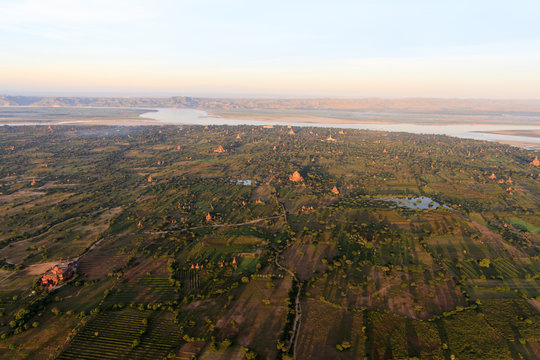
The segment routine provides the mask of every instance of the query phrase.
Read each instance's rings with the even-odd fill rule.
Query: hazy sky
[[[354,1],[252,0],[125,0],[0,0],[0,93],[17,94],[255,96],[282,96],[397,97],[416,96],[449,97],[540,98],[540,1],[456,0],[358,0]]]

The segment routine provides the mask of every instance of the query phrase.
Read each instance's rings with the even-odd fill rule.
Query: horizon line
[[[94,94],[64,94],[60,95],[28,94],[0,93],[0,97],[25,97],[29,98],[33,97],[42,98],[122,98],[148,98],[157,99],[180,98],[220,99],[241,99],[264,100],[288,100],[292,99],[299,100],[375,100],[463,100],[480,101],[484,100],[495,101],[540,101],[540,98],[526,97],[458,97],[410,96],[363,96],[359,97],[337,96],[320,96],[298,95],[270,95],[252,96],[240,94],[216,95],[157,95],[120,95],[106,94],[102,95]]]

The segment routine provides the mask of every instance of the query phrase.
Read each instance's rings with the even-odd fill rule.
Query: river
[[[241,119],[231,119],[208,116],[206,112],[201,110],[169,108],[161,108],[156,111],[144,113],[139,116],[152,119],[162,123],[175,124],[220,125],[289,125],[297,127],[317,127],[372,130],[396,132],[405,132],[419,134],[437,134],[469,139],[492,141],[508,141],[528,143],[524,148],[531,149],[540,149],[540,137],[497,134],[489,133],[493,131],[518,130],[535,130],[540,131],[540,126],[512,124],[447,124],[441,125],[437,124],[391,123],[324,123],[302,122],[268,121]]]
[[[455,117],[448,114],[444,116],[423,114],[418,115],[376,112],[354,113],[354,123],[350,118],[340,123],[340,119],[332,118],[333,123],[319,122],[305,122],[283,121],[278,111],[273,117],[280,120],[270,120],[232,119],[209,116],[205,111],[192,109],[170,108],[123,108],[71,107],[54,108],[46,107],[0,107],[0,125],[18,126],[27,125],[111,125],[132,126],[170,124],[225,125],[253,125],[257,126],[270,125],[289,125],[297,127],[317,127],[372,130],[421,134],[437,134],[469,139],[505,142],[528,149],[540,150],[540,119],[500,115],[488,119],[494,123],[472,124],[466,123],[469,117],[461,115]],[[496,134],[491,132],[509,131],[520,130],[521,134]],[[478,122],[478,118],[471,116],[471,122]],[[329,114],[331,111],[322,111],[315,114]],[[528,134],[527,130],[534,130],[538,134]],[[443,122],[436,123],[439,117]],[[453,119],[460,120],[452,124]],[[307,113],[314,115],[313,110]],[[382,122],[372,122],[376,119]]]

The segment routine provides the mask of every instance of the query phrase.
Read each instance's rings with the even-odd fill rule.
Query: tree
[[[481,260],[480,259],[479,266],[487,268],[491,267],[490,266],[490,260],[489,258],[485,258]]]
[[[26,317],[30,312],[31,311],[25,308],[21,308],[17,310],[14,315],[15,316],[15,320],[20,320]]]
[[[257,358],[257,354],[255,352],[251,351],[247,351],[245,355],[245,359],[248,360],[253,360]]]

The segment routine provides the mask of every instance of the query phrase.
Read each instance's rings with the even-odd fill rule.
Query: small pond
[[[404,197],[391,197],[389,198],[382,198],[381,200],[394,203],[398,207],[413,209],[436,209],[442,206],[442,207],[450,209],[450,207],[439,203],[435,201],[428,197],[410,197],[412,198]]]

